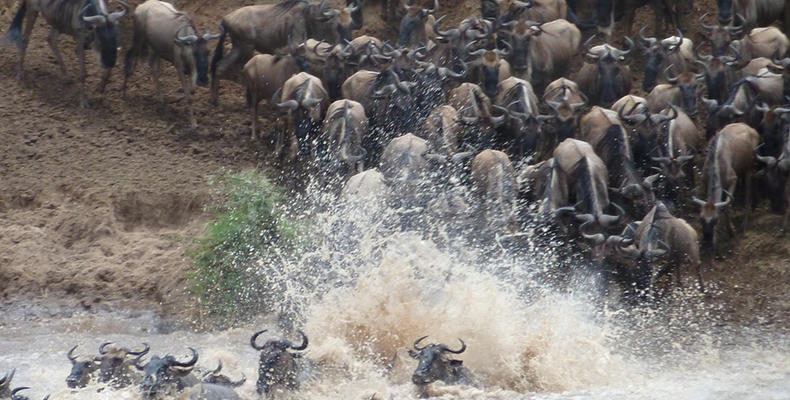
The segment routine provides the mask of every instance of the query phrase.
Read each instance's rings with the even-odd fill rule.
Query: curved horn
[[[98,352],[99,350],[99,354],[103,355],[107,354],[106,346],[112,344],[112,342],[106,342],[101,345],[100,346]]]
[[[324,11],[322,12],[322,16],[326,18],[332,18],[336,16],[340,13],[340,10],[334,9],[330,9],[332,10]]]
[[[186,25],[185,25],[178,29],[176,33],[176,41],[180,43],[189,44],[191,44],[197,42],[199,38],[196,35],[192,34],[186,35],[182,35],[182,31],[191,27],[192,26]]]
[[[651,47],[656,44],[657,40],[656,38],[652,37],[646,37],[644,36],[644,32],[648,25],[644,25],[639,31],[638,33],[639,37],[642,41],[646,43],[646,47]]]
[[[192,347],[188,347],[188,348],[192,353],[192,357],[189,361],[185,362],[179,362],[174,359],[170,363],[170,365],[174,366],[187,368],[188,367],[193,367],[196,363],[198,360],[198,355],[197,351],[193,348]]]
[[[92,25],[95,24],[106,24],[107,20],[105,16],[101,15],[97,15],[89,16],[82,15],[82,20],[87,23]]]
[[[692,196],[692,201],[699,206],[704,206],[708,203],[707,202],[702,200],[695,196]]]
[[[276,105],[281,108],[285,108],[290,110],[294,110],[298,108],[299,107],[299,103],[295,100],[292,99],[285,102],[279,103]]]
[[[630,37],[626,36],[625,37],[626,43],[628,47],[627,50],[623,50],[615,49],[612,51],[616,57],[621,58],[623,58],[631,52],[635,46],[634,42],[633,41]]]
[[[599,245],[605,242],[607,237],[602,233],[592,234],[586,233],[587,226],[593,221],[588,221],[583,223],[580,227],[580,231],[584,239],[591,242],[595,245]]]
[[[76,345],[72,347],[67,354],[67,358],[73,363],[75,363],[77,358],[73,354],[74,350],[79,346],[77,345]]]
[[[433,28],[434,33],[443,38],[456,38],[460,36],[460,31],[457,29],[451,29],[447,31],[443,31],[439,30],[438,25],[446,18],[446,14],[434,21]]]
[[[259,346],[256,344],[256,340],[258,336],[266,332],[267,332],[267,328],[262,330],[254,333],[251,338],[250,341],[251,347],[252,347],[256,350],[263,350],[264,346],[264,345]]]
[[[723,202],[717,202],[714,204],[717,209],[719,209],[727,206],[732,202],[733,198],[733,197],[728,191],[724,190],[723,191],[727,199]]]
[[[507,40],[502,39],[501,42],[505,45],[506,49],[506,50],[495,49],[494,52],[501,57],[506,57],[510,55],[512,53],[513,47]]]
[[[119,0],[115,0],[117,3],[121,5],[122,9],[111,13],[106,17],[112,22],[115,22],[119,19],[124,16],[129,12],[130,8],[130,7],[125,1]]]
[[[711,13],[705,13],[705,14],[701,16],[698,20],[701,26],[705,29],[711,31],[715,28],[715,26],[706,24],[702,21]]]
[[[466,349],[467,347],[463,340],[459,338],[458,339],[461,344],[461,348],[458,350],[453,350],[449,348],[445,345],[441,345],[440,348],[444,351],[455,354],[459,354],[463,353]]]
[[[422,9],[422,13],[425,17],[425,15],[429,15],[435,13],[439,8],[439,4],[438,0],[434,0],[434,7],[431,9]]]
[[[428,337],[428,335],[427,335],[417,339],[413,344],[414,349],[418,351],[421,351],[427,347],[427,346],[420,347],[418,346],[421,341]]]
[[[206,33],[203,35],[203,39],[207,41],[217,39],[222,36],[222,29],[223,24],[220,24],[220,29],[221,29],[220,33],[216,34],[211,34],[211,33],[210,29],[206,29]]]
[[[297,330],[297,332],[301,335],[302,339],[302,343],[298,346],[291,345],[290,348],[298,351],[305,350],[308,345],[308,339],[304,332],[301,330]]]
[[[673,68],[673,64],[671,64],[666,68],[664,70],[664,76],[667,81],[668,82],[672,84],[677,84],[678,82],[678,77],[670,77],[672,66]]]
[[[596,58],[599,56],[590,52],[590,45],[596,36],[598,34],[593,34],[588,40],[584,42],[583,47],[584,45],[585,55],[590,56]]]

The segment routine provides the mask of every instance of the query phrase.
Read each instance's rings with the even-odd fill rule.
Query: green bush
[[[215,189],[218,199],[214,208],[215,218],[207,225],[204,235],[186,252],[193,265],[187,275],[190,289],[198,299],[202,309],[211,319],[232,322],[243,320],[253,313],[274,311],[278,305],[278,294],[282,289],[281,278],[283,265],[299,244],[300,229],[296,223],[284,216],[281,206],[284,197],[282,191],[273,184],[258,171],[248,170],[237,173],[226,172],[210,180],[210,185]]]

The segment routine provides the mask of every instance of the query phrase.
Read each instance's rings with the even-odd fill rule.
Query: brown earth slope
[[[17,54],[13,47],[0,47],[0,295],[4,303],[45,296],[88,308],[105,305],[140,306],[175,314],[190,300],[184,289],[184,271],[189,267],[183,252],[188,239],[200,233],[208,216],[203,209],[210,197],[205,178],[225,168],[236,169],[269,165],[271,146],[267,139],[252,143],[248,137],[249,122],[240,85],[224,81],[219,107],[208,106],[206,88],[197,91],[198,129],[191,129],[186,122],[186,102],[174,102],[165,107],[157,104],[146,64],[140,61],[125,100],[120,98],[121,65],[114,70],[113,78],[105,95],[96,94],[98,71],[95,54],[89,55],[89,109],[82,110],[77,105],[76,64],[72,40],[64,35],[59,42],[72,78],[62,77],[46,42],[48,28],[39,17],[26,60],[26,77],[21,83],[13,77]],[[784,297],[790,288],[790,244],[773,236],[778,222],[774,216],[757,217],[751,230],[739,242],[728,259],[707,269],[705,278],[721,287],[709,300],[727,302],[734,318],[769,324],[790,321],[790,305]],[[215,27],[222,15],[251,1],[181,0],[175,4],[192,15],[199,28]],[[442,1],[442,9],[455,21],[476,12],[478,1],[468,0],[458,2]],[[377,5],[366,10],[367,25],[360,33],[391,35],[395,28],[377,19]],[[696,16],[716,8],[712,0],[698,1],[684,19],[692,37],[697,37]],[[180,90],[170,65],[163,67],[164,86],[169,100],[177,99]],[[15,11],[15,1],[0,0],[0,26],[5,32]],[[633,30],[653,20],[648,9],[639,12]],[[124,18],[122,44],[129,43],[131,17]],[[264,132],[273,130],[273,121],[264,121]],[[637,72],[634,87],[639,88]]]

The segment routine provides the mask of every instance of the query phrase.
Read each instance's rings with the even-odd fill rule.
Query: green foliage
[[[216,217],[207,225],[204,235],[186,253],[193,263],[187,277],[190,289],[211,319],[231,322],[241,320],[255,312],[271,312],[277,307],[277,290],[281,285],[282,268],[290,254],[299,247],[300,230],[297,224],[284,216],[281,207],[284,197],[281,191],[258,171],[249,170],[236,173],[226,172],[210,180],[210,185],[216,190],[219,200],[214,211]]]

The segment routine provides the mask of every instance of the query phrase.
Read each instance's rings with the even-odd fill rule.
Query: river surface
[[[331,206],[332,199],[316,198],[316,207],[299,216],[310,220],[319,245],[284,267],[281,297],[298,317],[292,322],[305,331],[311,341],[305,355],[317,364],[316,373],[298,392],[277,394],[276,398],[323,399],[407,399],[419,397],[409,377],[417,364],[407,353],[415,339],[429,334],[428,342],[440,342],[456,348],[461,337],[469,348],[457,357],[477,376],[478,387],[432,384],[427,391],[431,397],[449,399],[790,399],[790,338],[779,333],[721,322],[718,308],[693,289],[675,291],[660,305],[632,305],[601,289],[600,282],[574,259],[563,257],[565,244],[558,240],[537,241],[541,228],[525,228],[522,250],[511,253],[495,245],[493,252],[472,240],[460,240],[438,228],[427,232],[385,223],[397,213],[371,206]],[[200,352],[199,367],[212,370],[220,359],[229,377],[247,376],[247,381],[238,391],[243,398],[255,399],[257,353],[249,345],[250,334],[262,328],[281,333],[276,317],[262,316],[255,323],[231,329],[197,333],[179,328],[151,312],[126,310],[88,312],[64,309],[56,305],[9,305],[0,316],[0,375],[16,367],[13,387],[31,386],[26,395],[35,400],[51,393],[51,399],[140,399],[136,387],[117,390],[92,385],[78,390],[67,389],[64,381],[71,367],[65,353],[77,344],[76,354],[95,354],[100,343],[111,341],[135,348],[143,342],[151,344],[151,354],[172,354],[184,360],[189,358],[188,345]],[[442,225],[441,219],[429,222],[434,228]]]

